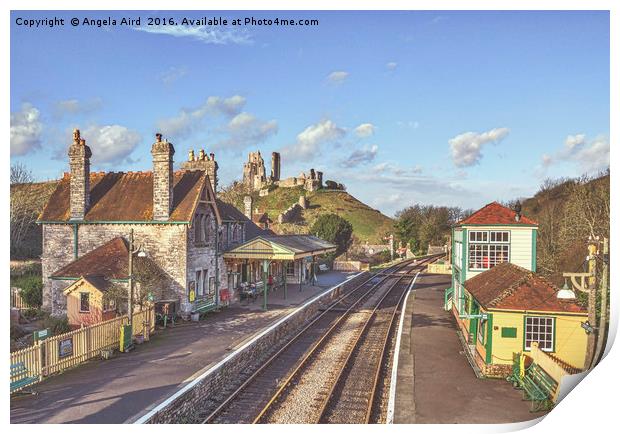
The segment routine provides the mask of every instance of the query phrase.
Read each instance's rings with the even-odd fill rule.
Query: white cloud
[[[601,134],[589,142],[585,134],[576,134],[567,136],[561,149],[553,155],[544,154],[542,157],[542,165],[544,170],[559,161],[567,161],[576,164],[580,170],[586,173],[596,173],[609,167],[610,161],[610,147],[609,138]]]
[[[349,75],[349,73],[345,71],[334,71],[328,75],[327,80],[332,83],[337,84],[343,83]]]
[[[449,140],[453,161],[456,167],[467,167],[472,166],[478,163],[482,157],[482,148],[485,144],[492,143],[498,143],[507,136],[509,132],[509,128],[496,128],[482,133],[472,132],[468,132],[460,134]]]
[[[398,65],[396,62],[388,62],[386,65],[386,67],[387,69],[392,71],[396,69]]]
[[[11,113],[10,120],[10,146],[11,154],[15,156],[20,155],[24,155],[33,150],[40,148],[41,142],[42,124],[40,120],[40,114],[39,110],[28,103],[23,103],[20,111]]]
[[[153,34],[160,34],[180,38],[187,38],[207,44],[225,45],[228,44],[249,44],[254,43],[248,31],[237,29],[221,29],[216,27],[206,26],[185,26],[181,25],[173,26],[161,25],[163,26],[150,26],[132,27],[135,30]]]
[[[345,130],[339,127],[331,120],[324,120],[320,122],[309,126],[297,135],[297,142],[282,149],[282,153],[289,161],[313,157],[321,152],[321,146],[325,143],[338,141],[346,135]]]
[[[169,69],[161,73],[159,77],[162,82],[167,85],[170,84],[187,75],[188,71],[187,67],[183,66],[177,67],[172,65]]]
[[[356,150],[349,155],[345,160],[341,161],[340,165],[346,168],[350,168],[358,166],[363,164],[367,164],[373,161],[377,155],[378,149],[378,145],[373,145],[369,148],[367,147],[363,149]]]
[[[242,112],[232,118],[223,131],[228,137],[214,144],[214,149],[241,149],[261,143],[268,139],[271,136],[277,133],[278,129],[278,125],[276,120],[266,121],[261,121],[253,115],[246,112]]]
[[[65,115],[81,115],[93,113],[102,107],[102,98],[91,98],[93,99],[86,100],[70,99],[58,101],[54,108],[54,115],[57,117],[61,117]]]
[[[229,117],[234,117],[240,113],[246,103],[246,99],[238,94],[229,98],[223,98],[216,96],[209,96],[206,101],[198,107],[190,109],[181,109],[178,115],[168,118],[161,119],[157,123],[157,127],[162,134],[172,137],[179,138],[186,137],[196,129],[201,126],[202,122],[207,115],[223,115]]]
[[[405,127],[415,129],[419,128],[420,125],[418,121],[397,121],[397,125],[401,127]]]
[[[120,125],[108,125],[102,126],[96,125],[92,125],[83,130],[81,135],[86,140],[86,144],[90,147],[93,155],[91,160],[94,165],[104,165],[121,163],[128,160],[131,154],[141,141],[141,137],[138,133]]]
[[[369,136],[373,135],[377,127],[370,123],[363,123],[356,127],[354,131],[357,136],[361,138],[369,137]]]

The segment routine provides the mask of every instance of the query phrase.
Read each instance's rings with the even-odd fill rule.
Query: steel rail
[[[359,333],[352,344],[350,349],[340,368],[336,374],[335,379],[327,393],[326,397],[323,401],[320,407],[317,415],[315,419],[312,423],[320,423],[324,416],[328,406],[338,385],[340,385],[343,378],[343,374],[347,367],[348,367],[354,353],[358,348],[364,334],[369,328],[369,326],[374,318],[376,318],[377,311],[385,299],[387,298],[403,279],[413,277],[408,274],[406,275],[401,275],[385,293],[377,303],[368,317],[363,324]],[[394,310],[398,310],[396,305]],[[365,422],[363,423],[367,423],[368,416]],[[399,297],[400,302],[401,297]]]
[[[314,345],[310,348],[301,361],[285,380],[278,389],[269,401],[255,418],[252,423],[258,423],[270,409],[282,393],[289,385],[291,381],[301,370],[309,359],[314,355],[316,350],[330,337],[335,329],[364,298],[368,294],[389,277],[395,277],[390,273],[378,283],[374,285],[348,308],[332,325]],[[404,264],[401,262],[399,267],[391,267],[385,270],[386,271],[392,268],[402,269],[409,265],[419,258],[415,258]],[[431,256],[427,258],[424,258],[422,262],[414,264],[416,267],[425,263],[435,256]],[[387,295],[391,290],[400,280],[400,278],[395,284],[386,291]],[[409,274],[402,274],[403,278]]]
[[[387,270],[404,268],[416,259],[411,259],[400,262],[368,278],[351,290],[334,301],[322,312],[303,328],[281,348],[266,361],[255,371],[230,395],[213,411],[202,421],[202,425],[210,422],[214,419],[270,365],[274,361],[287,349],[294,343],[307,331],[319,321],[324,316],[343,301],[356,293],[368,283],[378,276],[383,276]],[[390,277],[386,275],[380,281],[376,283],[365,293],[359,298],[361,299],[367,294]],[[345,312],[341,317],[347,313]]]

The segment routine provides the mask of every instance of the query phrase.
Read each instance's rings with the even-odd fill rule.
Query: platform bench
[[[23,362],[19,362],[10,366],[11,380],[10,389],[11,393],[12,393],[29,386],[40,381],[38,376],[27,375],[29,374],[28,370]]]
[[[525,375],[521,380],[521,385],[523,389],[525,398],[532,401],[531,411],[534,412],[550,409],[553,405],[553,397],[559,384],[552,378],[541,368],[537,364],[533,363],[526,371]]]
[[[197,300],[194,305],[192,313],[197,313],[201,315],[205,314],[211,311],[217,310],[218,308],[217,304],[216,304],[214,299],[208,298],[204,298],[206,299]]]

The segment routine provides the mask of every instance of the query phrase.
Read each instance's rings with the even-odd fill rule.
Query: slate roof
[[[87,276],[82,278],[75,282],[64,290],[65,296],[72,292],[80,286],[76,284],[80,281],[82,280],[88,283],[95,288],[101,292],[105,292],[112,286],[112,282],[105,278],[101,276]]]
[[[502,263],[467,280],[464,284],[465,288],[478,302],[484,309],[493,309],[520,310],[579,313],[587,313],[586,309],[571,300],[562,300],[557,298],[556,294],[559,289],[541,276],[535,273],[511,263]]]
[[[537,222],[522,215],[519,221],[514,220],[517,212],[496,202],[492,202],[475,212],[473,214],[457,223],[457,225],[478,224],[494,224],[517,225],[538,225]]]
[[[279,244],[297,253],[301,253],[324,250],[327,249],[335,249],[336,246],[322,239],[312,235],[264,235],[260,237],[267,241]]]
[[[128,247],[125,241],[122,237],[117,237],[87,253],[53,273],[51,278],[69,278],[92,277],[96,276],[108,279],[128,279]]]
[[[94,172],[90,174],[90,206],[85,216],[85,221],[153,221],[153,172],[148,172]],[[173,203],[170,221],[177,222],[190,222],[204,182],[208,178],[204,171],[194,170],[190,171],[180,170],[173,173]],[[70,174],[65,173],[44,208],[38,220],[42,222],[64,222],[70,219]]]

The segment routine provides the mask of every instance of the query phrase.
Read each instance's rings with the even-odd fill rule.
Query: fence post
[[[43,347],[40,340],[38,340],[36,344],[37,346],[37,366],[36,366],[38,377],[39,375],[39,381],[41,381],[43,376]]]

